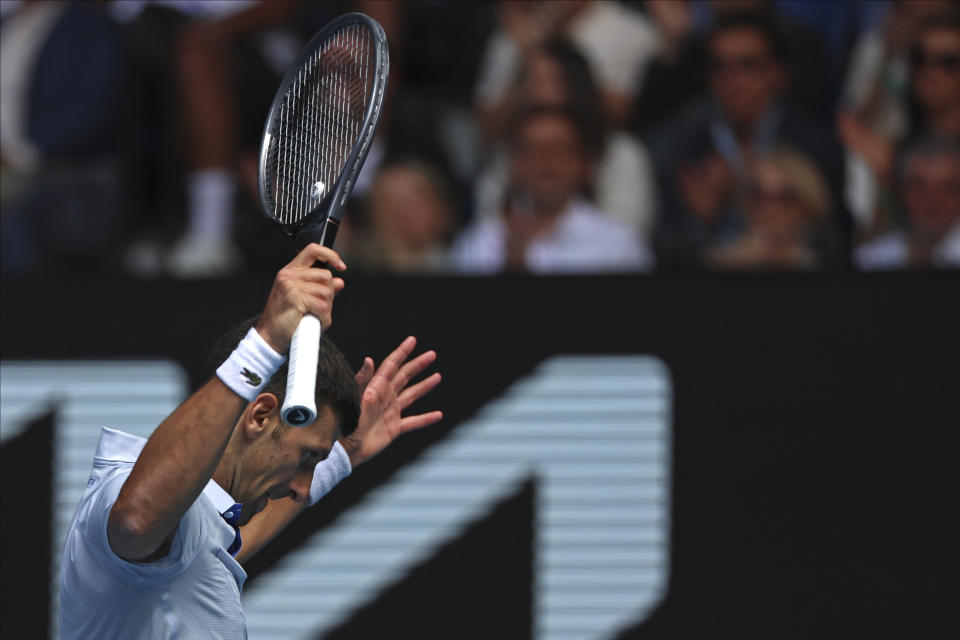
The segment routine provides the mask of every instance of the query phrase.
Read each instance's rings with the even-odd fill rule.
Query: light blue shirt
[[[235,500],[212,479],[181,519],[168,554],[157,561],[146,563],[127,561],[117,556],[108,543],[107,522],[110,511],[146,440],[120,431],[103,428],[88,485],[68,531],[60,568],[59,632],[61,640],[158,639],[238,639],[247,637],[240,595],[247,574],[227,550],[235,538],[235,530],[220,516],[235,504]]]

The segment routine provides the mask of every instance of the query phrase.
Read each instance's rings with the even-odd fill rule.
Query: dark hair
[[[913,77],[917,70],[915,62],[922,51],[921,46],[922,39],[928,32],[936,30],[951,30],[960,34],[960,19],[956,10],[947,10],[953,5],[946,5],[938,15],[930,16],[921,21],[910,44],[909,56],[911,63],[911,78],[907,95],[907,111],[909,122],[909,129],[908,138],[918,138],[926,135],[929,123],[926,111],[917,96],[914,88]]]
[[[318,407],[329,406],[338,417],[341,435],[350,435],[356,428],[360,411],[360,394],[354,375],[344,355],[325,333],[322,337],[318,358],[316,392],[315,399]],[[229,357],[238,344],[259,319],[258,314],[235,325],[222,334],[208,354],[206,361],[206,369],[210,376],[215,375],[216,368]],[[282,406],[285,395],[287,379],[287,364],[285,363],[271,377],[263,391],[275,395]]]
[[[895,164],[896,187],[895,193],[899,210],[896,222],[899,226],[909,227],[910,223],[908,213],[905,209],[903,196],[904,186],[910,162],[916,158],[924,158],[953,157],[960,161],[960,144],[955,139],[929,132],[904,141],[896,151]]]
[[[782,67],[786,67],[788,63],[788,53],[785,38],[769,15],[753,12],[737,12],[723,15],[718,18],[710,32],[707,45],[711,45],[717,36],[725,31],[741,29],[750,29],[759,34],[767,41],[770,53],[775,62]]]
[[[908,162],[916,157],[930,158],[946,156],[952,156],[960,160],[960,143],[954,139],[944,135],[929,132],[923,135],[908,139],[899,150],[897,161],[897,176],[901,179],[905,178]]]
[[[572,125],[577,135],[579,144],[586,154],[592,156],[594,150],[590,147],[587,137],[588,128],[581,113],[568,106],[538,105],[531,105],[520,108],[510,119],[508,130],[510,146],[515,147],[522,129],[531,121],[537,118],[550,116],[565,119]]]
[[[948,30],[956,33],[960,33],[960,17],[954,12],[945,12],[929,17],[922,20],[918,26],[911,42],[908,54],[911,64],[912,70],[915,70],[917,60],[922,52],[922,40],[930,31]]]
[[[600,91],[590,69],[588,61],[581,51],[572,43],[562,38],[555,38],[544,44],[541,50],[559,65],[568,88],[568,96],[567,107],[578,113],[583,127],[584,145],[591,154],[598,157],[602,154],[608,131],[606,116],[600,97]]]
[[[457,198],[453,188],[448,179],[437,165],[425,159],[410,155],[399,155],[385,160],[378,169],[377,177],[382,173],[391,169],[405,169],[415,173],[426,181],[434,194],[443,204],[449,207],[451,211],[455,211],[457,206]]]

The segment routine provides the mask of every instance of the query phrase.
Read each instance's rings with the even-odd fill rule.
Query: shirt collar
[[[745,158],[732,126],[716,106],[716,110],[709,124],[709,135],[716,151],[728,161],[735,169],[742,168]],[[757,151],[766,151],[772,148],[777,141],[778,132],[782,118],[782,109],[776,100],[764,113],[755,124],[751,133],[751,144]]]
[[[106,427],[101,429],[101,435],[94,458],[107,461],[132,463],[136,461],[146,442],[144,438]]]
[[[212,478],[204,488],[203,493],[211,502],[221,516],[237,504],[233,497],[217,483]]]
[[[134,463],[148,440],[141,437],[117,430],[104,427],[101,431],[101,435],[97,447],[95,458],[108,461]],[[201,493],[208,498],[221,515],[231,509],[237,503],[231,495],[211,478]]]
[[[953,225],[934,250],[934,264],[941,266],[948,266],[960,264],[960,220]]]

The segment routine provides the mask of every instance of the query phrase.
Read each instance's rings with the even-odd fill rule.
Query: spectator
[[[452,253],[453,267],[460,272],[487,274],[503,271],[529,271],[537,274],[643,270],[652,267],[651,257],[629,228],[604,216],[582,197],[584,187],[588,183],[592,160],[585,139],[585,129],[575,113],[567,109],[535,107],[518,114],[511,141],[511,159],[510,184],[503,202],[500,216],[478,220],[459,236]]]
[[[457,217],[455,213],[455,198],[451,187],[435,168],[415,160],[396,160],[382,166],[374,179],[367,198],[366,229],[353,231],[350,241],[353,266],[375,272],[408,273],[425,273],[436,272],[444,267],[448,241],[454,233]],[[347,215],[345,222],[354,230],[356,217]]]
[[[761,16],[750,14],[733,14],[719,21],[708,39],[709,84],[712,100],[705,111],[683,113],[665,128],[676,135],[669,146],[659,144],[653,149],[664,202],[664,211],[658,227],[657,240],[663,259],[673,264],[696,264],[705,249],[730,242],[742,231],[744,221],[733,197],[743,185],[751,159],[756,155],[782,145],[789,146],[810,157],[823,172],[830,190],[832,202],[838,202],[843,182],[842,151],[828,130],[821,127],[783,97],[789,81],[784,65],[782,42],[772,24]]]
[[[779,148],[755,158],[750,167],[744,205],[746,228],[731,244],[715,248],[708,255],[708,263],[718,269],[813,269],[823,267],[826,262],[817,241],[818,233],[831,210],[830,195],[825,180],[810,159],[788,148]]]
[[[579,48],[589,62],[591,71],[598,84],[609,121],[616,126],[623,126],[632,110],[634,98],[645,68],[658,45],[656,30],[645,16],[611,0],[508,0],[498,4],[499,29],[489,39],[479,74],[477,97],[480,119],[485,137],[500,130],[510,116],[510,88],[523,67],[523,56],[554,38],[567,38]]]
[[[942,2],[903,2],[895,2],[885,26],[863,36],[855,51],[848,76],[844,108],[837,116],[837,128],[847,148],[851,179],[846,199],[863,232],[869,234],[884,230],[896,222],[897,211],[891,206],[895,199],[889,196],[895,148],[905,140],[931,130],[947,136],[960,137],[960,65],[953,61],[960,59],[960,26],[955,5]]]
[[[600,209],[630,226],[639,237],[646,238],[650,229],[655,205],[655,188],[651,163],[643,146],[629,134],[606,126],[601,99],[585,58],[572,44],[562,40],[553,40],[529,52],[524,59],[524,68],[515,87],[510,93],[514,111],[530,106],[568,107],[578,112],[589,126],[588,143],[598,160],[591,187],[592,199]],[[477,179],[475,207],[477,216],[496,215],[506,187],[508,168],[507,152],[502,145],[503,131],[497,131],[497,142],[486,168]]]
[[[706,76],[707,59],[706,42],[710,26],[736,15],[752,15],[773,25],[780,40],[784,68],[790,80],[786,88],[787,98],[806,111],[819,117],[827,112],[831,92],[827,80],[828,75],[823,43],[816,31],[786,16],[771,2],[763,0],[713,0],[700,4],[685,0],[647,0],[644,4],[651,19],[658,29],[660,45],[643,78],[633,119],[633,128],[642,135],[683,108],[692,108],[707,89]]]
[[[910,82],[910,52],[926,23],[937,23],[955,13],[952,4],[944,0],[893,0],[885,17],[879,24],[862,35],[852,51],[842,98],[844,114],[854,118],[877,134],[893,140],[907,135],[910,126],[907,106]]]
[[[887,233],[859,247],[856,253],[856,265],[863,270],[915,268],[960,268],[960,142],[941,136],[926,136],[908,145],[904,150],[897,174],[898,191],[906,220],[902,227]]]
[[[955,20],[948,22],[938,21],[927,24],[922,30],[915,45],[911,51],[911,63],[913,71],[911,86],[918,113],[914,120],[914,133],[934,133],[956,140],[960,140],[960,22]]]

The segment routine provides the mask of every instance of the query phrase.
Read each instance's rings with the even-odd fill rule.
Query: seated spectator
[[[639,141],[625,132],[607,127],[600,95],[584,56],[570,43],[562,40],[553,40],[529,52],[524,59],[524,67],[516,86],[510,93],[513,113],[527,106],[568,107],[578,112],[589,125],[588,142],[598,160],[591,189],[592,201],[603,211],[610,214],[631,227],[638,236],[646,238],[651,226],[655,201],[655,188],[651,163],[645,149]],[[496,145],[486,167],[476,181],[475,206],[477,216],[496,215],[502,200],[508,178],[507,153],[502,144],[503,132],[497,131]]]
[[[658,35],[650,21],[641,13],[609,0],[503,0],[498,5],[498,28],[489,39],[480,68],[477,95],[480,119],[485,136],[501,128],[509,119],[510,88],[523,67],[523,56],[552,39],[566,38],[575,44],[588,60],[592,74],[597,79],[608,120],[617,126],[623,126],[632,110],[638,84],[650,59],[658,45]]]
[[[564,109],[541,107],[527,109],[517,117],[510,149],[510,185],[501,206],[501,216],[479,219],[460,235],[451,253],[454,270],[466,273],[489,274],[504,271],[527,271],[539,274],[643,270],[652,267],[651,255],[638,241],[630,229],[604,215],[583,199],[582,194],[591,172],[591,162],[583,126],[574,112]]]
[[[711,25],[732,15],[751,14],[774,25],[783,45],[784,65],[790,76],[787,98],[818,118],[826,112],[831,92],[827,80],[830,76],[822,40],[817,32],[783,14],[775,3],[764,0],[714,0],[698,3],[687,0],[645,0],[644,5],[660,36],[660,44],[644,75],[632,120],[634,129],[642,135],[686,107],[706,91],[706,39]]]
[[[897,174],[897,183],[901,204],[906,218],[903,226],[860,246],[856,253],[856,265],[863,270],[918,268],[960,268],[960,143],[942,136],[928,136],[905,147]]]
[[[896,147],[911,138],[930,132],[960,140],[960,26],[956,5],[942,2],[903,2],[895,2],[884,31],[866,34],[855,51],[849,74],[846,99],[847,107],[837,115],[837,129],[847,148],[852,181],[846,197],[862,231],[868,235],[884,231],[896,224],[898,215],[889,192],[893,181],[893,162]]]
[[[911,63],[913,70],[911,85],[916,106],[919,111],[914,127],[914,133],[932,133],[960,141],[960,21],[954,19],[949,21],[936,20],[924,26],[911,53]]]
[[[706,250],[732,241],[743,230],[744,222],[734,197],[743,184],[752,158],[779,145],[789,146],[810,157],[824,173],[833,203],[839,202],[843,181],[842,151],[830,132],[809,118],[783,97],[788,85],[781,40],[768,20],[754,14],[733,14],[719,20],[707,41],[711,101],[704,110],[683,113],[666,128],[675,134],[669,145],[659,144],[652,146],[665,207],[657,232],[657,243],[663,260],[675,265],[697,264]]]
[[[444,268],[448,242],[453,234],[456,221],[454,196],[451,187],[435,168],[415,160],[397,160],[382,166],[374,178],[367,200],[365,229],[356,231],[352,215],[344,218],[351,230],[348,258],[353,269],[393,273],[432,273]]]
[[[707,263],[718,269],[815,269],[824,265],[823,248],[817,244],[818,234],[831,209],[830,194],[823,177],[809,158],[787,148],[780,148],[759,156],[751,163],[743,206],[746,225],[744,232],[730,244],[715,248],[708,253]]]

